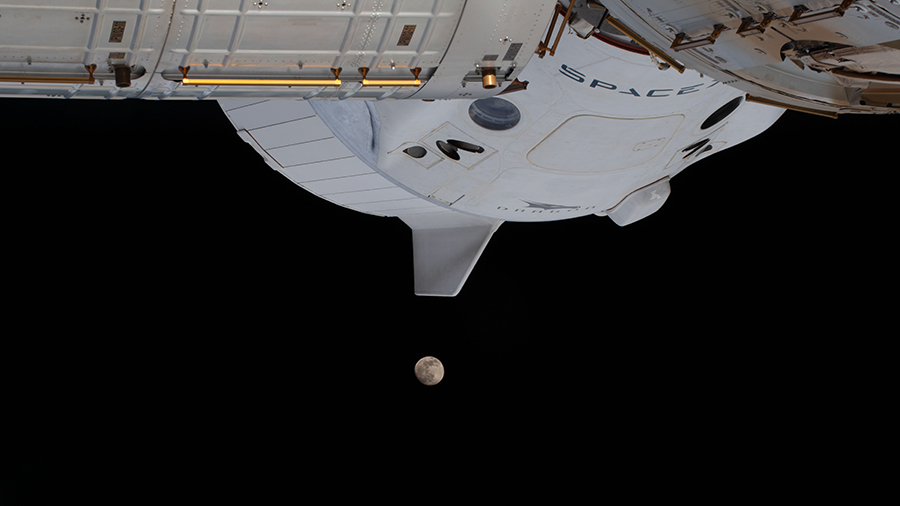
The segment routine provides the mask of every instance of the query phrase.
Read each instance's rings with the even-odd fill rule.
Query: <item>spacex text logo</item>
[[[626,89],[620,89],[619,85],[609,82],[596,79],[592,79],[588,85],[592,88],[597,88],[610,91],[616,91],[619,93],[636,97],[660,98],[691,94],[719,84],[715,79],[712,83],[702,83],[683,87],[677,90],[673,89],[652,89],[643,93],[633,87]],[[559,72],[573,80],[580,83],[586,83],[586,76],[579,71],[563,63],[560,68]]]

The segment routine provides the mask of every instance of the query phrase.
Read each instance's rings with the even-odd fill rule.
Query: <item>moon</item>
[[[415,372],[416,376],[421,383],[428,386],[432,386],[438,384],[442,379],[444,375],[444,368],[441,362],[436,358],[431,356],[427,356],[420,359],[415,366]]]

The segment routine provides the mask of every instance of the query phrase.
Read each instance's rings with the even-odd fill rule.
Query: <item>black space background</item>
[[[791,456],[816,455],[836,416],[863,409],[858,385],[878,383],[883,370],[868,364],[885,354],[896,300],[895,226],[897,117],[847,117],[831,120],[789,112],[765,134],[688,168],[672,181],[672,195],[659,213],[626,228],[599,217],[536,224],[506,223],[498,230],[458,298],[419,298],[413,295],[411,233],[401,221],[348,211],[309,194],[266,166],[238,136],[215,102],[84,101],[4,99],[0,101],[6,291],[2,416],[9,425],[0,477],[0,505],[56,504],[81,498],[158,502],[174,496],[195,502],[234,496],[276,502],[331,481],[344,488],[351,476],[392,476],[380,485],[386,493],[413,473],[463,472],[485,480],[502,468],[553,465],[569,453],[594,455],[573,474],[607,471],[633,477],[659,465],[671,470],[700,446],[712,473],[723,459],[766,452],[774,439]],[[447,376],[437,387],[422,387],[412,374],[415,361],[428,354],[443,360]]]

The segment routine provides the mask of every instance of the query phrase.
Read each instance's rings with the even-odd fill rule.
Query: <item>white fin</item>
[[[414,267],[415,275],[415,294],[427,296],[454,296],[458,294],[491,237],[503,222],[448,211],[445,212],[403,216],[399,217],[413,230]]]

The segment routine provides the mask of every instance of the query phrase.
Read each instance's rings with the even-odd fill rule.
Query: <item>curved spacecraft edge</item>
[[[478,0],[248,2],[239,0],[123,0],[86,7],[76,0],[56,0],[50,5],[7,5],[0,9],[0,96],[217,100],[242,139],[254,148],[269,166],[309,192],[343,207],[374,215],[398,217],[412,229],[416,294],[453,297],[459,292],[494,232],[506,221],[552,221],[591,215],[606,216],[623,227],[659,211],[670,193],[669,181],[689,165],[762,133],[788,108],[833,117],[843,113],[890,114],[900,110],[900,6],[880,1],[700,1],[678,6],[666,1],[594,0]]]

